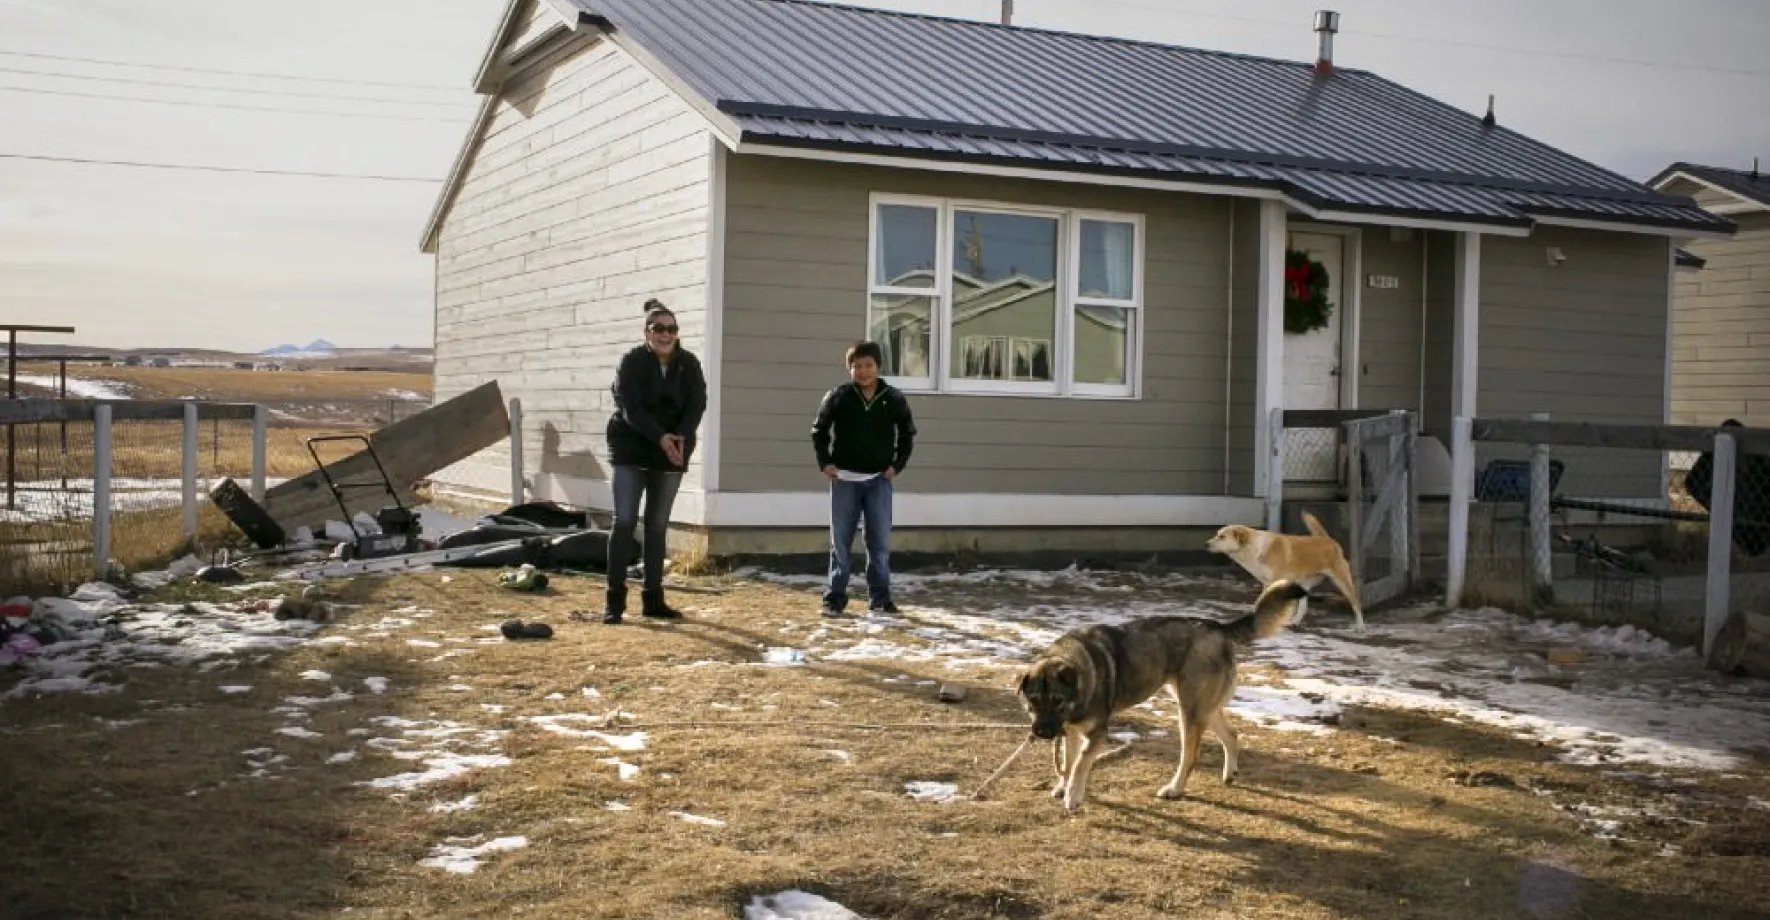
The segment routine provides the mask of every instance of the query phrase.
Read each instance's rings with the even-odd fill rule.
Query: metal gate
[[[1418,415],[1399,411],[1391,414],[1343,422],[1347,446],[1347,514],[1350,562],[1366,609],[1410,592],[1419,571],[1417,456],[1415,442],[1418,430]]]

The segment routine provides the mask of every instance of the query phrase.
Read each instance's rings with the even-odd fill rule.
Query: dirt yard
[[[1233,716],[1245,743],[1239,784],[1223,786],[1213,739],[1183,802],[1155,799],[1177,756],[1171,705],[1159,697],[1114,726],[1126,753],[1099,765],[1086,807],[1069,817],[1049,795],[1049,747],[1035,745],[979,802],[964,799],[1025,737],[1012,682],[1028,659],[1067,626],[1149,613],[1219,615],[1247,608],[1252,582],[1210,573],[987,572],[899,577],[902,615],[820,620],[813,580],[744,574],[673,579],[687,623],[608,626],[568,618],[599,606],[601,578],[563,575],[538,596],[496,588],[492,570],[440,570],[330,585],[346,605],[335,623],[278,622],[252,604],[288,587],[172,587],[121,600],[91,588],[55,609],[96,619],[78,641],[0,676],[0,863],[8,917],[351,918],[609,917],[1126,918],[1734,918],[1770,916],[1770,685],[1715,676],[1644,635],[1545,626],[1487,611],[1374,613],[1362,634],[1339,609],[1315,609],[1297,632],[1270,641],[1248,665]],[[551,641],[506,642],[496,627],[511,616],[553,625]],[[784,892],[782,903],[828,899],[821,915],[759,905]],[[969,689],[962,703],[936,701],[942,682]]]

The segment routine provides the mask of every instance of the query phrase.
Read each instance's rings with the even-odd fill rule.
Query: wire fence
[[[1462,582],[1457,582],[1458,552],[1452,549],[1450,604],[1486,604],[1598,625],[1638,627],[1680,645],[1710,650],[1717,630],[1728,624],[1741,648],[1760,647],[1770,654],[1770,628],[1762,640],[1746,641],[1746,635],[1770,624],[1770,445],[1770,432],[1685,427],[1590,424],[1537,418],[1459,420],[1458,475],[1469,481]]]
[[[197,423],[187,428],[183,403],[118,402],[112,405],[118,416],[109,424],[109,558],[129,572],[158,565],[193,545],[216,545],[233,536],[233,527],[208,499],[208,492],[225,477],[246,483],[253,479],[256,429],[252,405],[197,403]],[[11,418],[46,416],[45,420],[7,422],[5,503],[0,506],[0,597],[68,589],[92,577],[100,569],[95,554],[97,427],[91,406],[56,400],[19,400],[5,404]],[[368,433],[428,408],[428,401],[412,400],[279,401],[262,405],[265,486],[270,487],[315,469],[306,441],[319,434]]]

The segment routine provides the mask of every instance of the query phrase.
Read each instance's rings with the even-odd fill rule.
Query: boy
[[[883,352],[877,343],[863,340],[848,348],[846,356],[851,382],[832,388],[822,399],[811,433],[819,467],[831,483],[831,545],[828,581],[823,600],[823,616],[840,617],[846,605],[850,566],[850,551],[857,524],[864,515],[869,610],[896,614],[890,592],[888,556],[894,482],[910,458],[916,431],[905,395],[878,377]]]

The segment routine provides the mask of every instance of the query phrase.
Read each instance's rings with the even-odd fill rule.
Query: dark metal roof
[[[1770,207],[1770,175],[1760,173],[1756,170],[1749,171],[1680,162],[1673,164],[1652,179],[1649,184],[1657,184],[1675,173],[1683,173],[1764,206]]]
[[[1634,181],[1364,71],[1343,68],[1323,77],[1309,64],[1109,38],[794,0],[573,0],[585,13],[624,33],[740,125],[746,140],[1035,165],[1277,189],[1314,208],[1528,226],[1535,215],[1725,232],[1734,226],[1684,198],[1660,194]]]
[[[1675,264],[1680,267],[1686,267],[1700,269],[1706,266],[1706,259],[1696,255],[1681,247],[1675,249]]]

